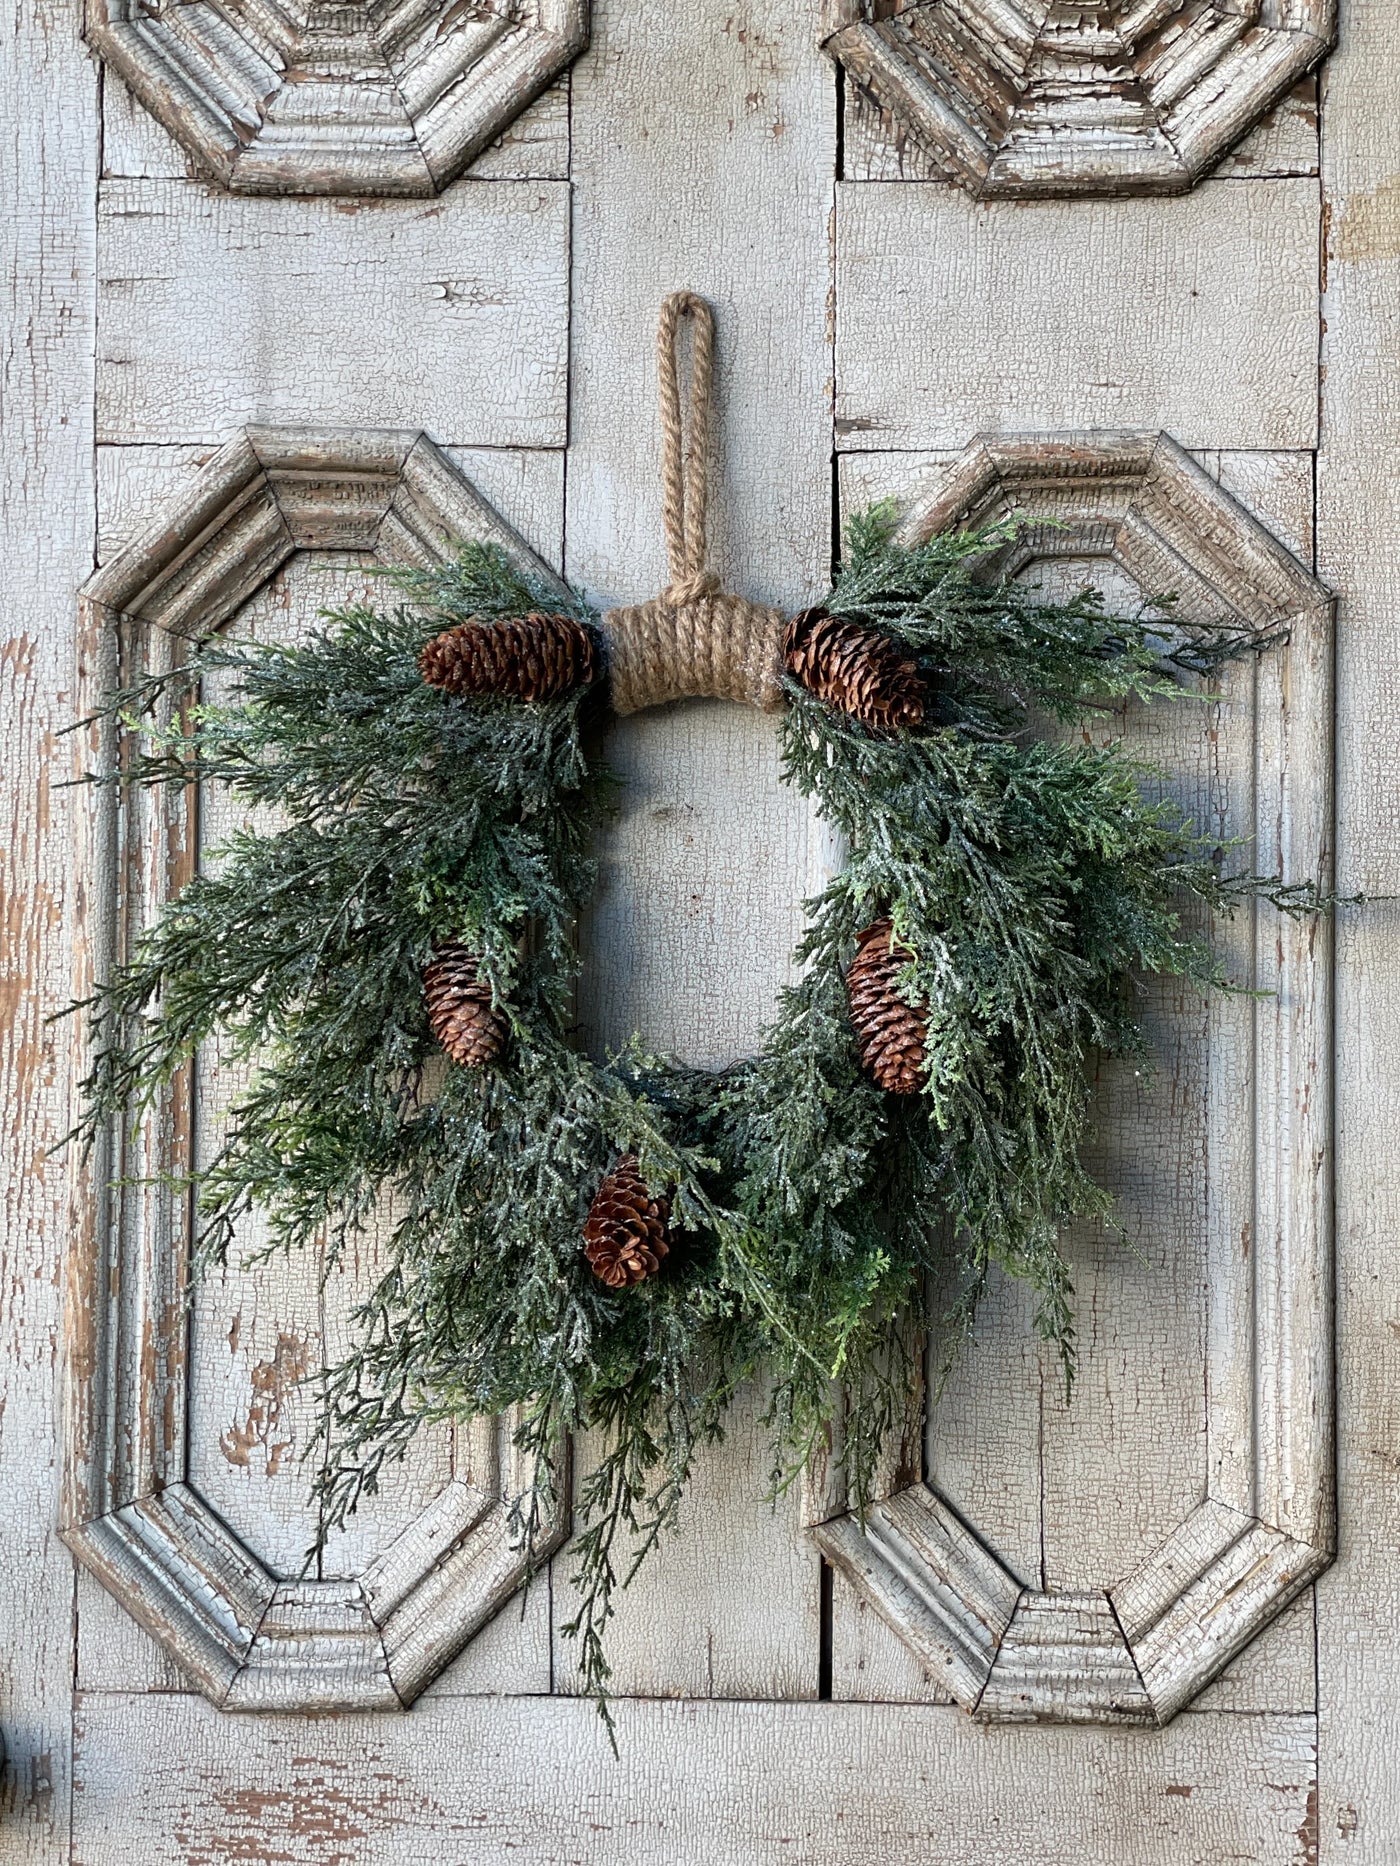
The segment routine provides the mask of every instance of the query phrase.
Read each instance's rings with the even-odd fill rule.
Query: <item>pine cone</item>
[[[884,917],[857,935],[857,950],[846,976],[852,1022],[863,1067],[886,1092],[901,1095],[917,1093],[922,1084],[928,1017],[921,1008],[908,1004],[896,991],[896,978],[913,956],[909,948],[893,938],[892,922]]]
[[[593,1272],[611,1289],[630,1287],[655,1274],[669,1250],[669,1200],[652,1198],[639,1172],[635,1154],[625,1154],[602,1180],[594,1195],[583,1230],[585,1252]]]
[[[455,696],[501,695],[531,703],[556,699],[591,683],[596,673],[596,652],[592,632],[574,618],[561,614],[532,613],[522,617],[490,621],[474,618],[445,631],[426,644],[420,653],[419,666],[424,681]]]
[[[925,715],[926,689],[915,660],[904,656],[894,642],[876,630],[853,621],[836,618],[820,607],[801,612],[788,623],[784,644],[785,669],[821,701],[854,717],[870,731],[888,733],[919,726]]]
[[[450,941],[437,946],[434,958],[424,970],[423,981],[430,1025],[436,1040],[455,1064],[465,1068],[480,1068],[496,1060],[504,1048],[508,1030],[507,1018],[493,1005],[491,985],[481,977],[477,959],[462,942]]]

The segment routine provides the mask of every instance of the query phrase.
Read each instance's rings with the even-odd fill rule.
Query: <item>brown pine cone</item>
[[[569,615],[532,613],[522,617],[490,621],[473,618],[438,635],[421,649],[419,667],[424,681],[455,696],[500,695],[531,703],[556,699],[593,682],[597,657],[592,633]]]
[[[821,701],[857,719],[868,730],[883,733],[918,727],[924,720],[926,688],[914,659],[905,656],[891,639],[860,623],[836,618],[818,606],[795,615],[788,625],[783,646],[786,670]]]
[[[908,1004],[896,991],[897,977],[913,956],[909,948],[893,938],[892,922],[884,917],[857,935],[857,951],[846,974],[852,1023],[863,1068],[887,1092],[899,1095],[916,1094],[922,1085],[928,1019],[924,1009]]]
[[[477,1069],[495,1061],[503,1051],[508,1031],[508,1020],[493,1004],[491,985],[481,977],[477,958],[459,941],[448,941],[436,947],[434,958],[424,970],[423,981],[430,1025],[437,1042],[457,1066]]]
[[[595,1274],[611,1289],[630,1287],[655,1274],[669,1250],[669,1200],[653,1198],[639,1172],[636,1154],[623,1154],[597,1187],[584,1225],[583,1236],[586,1256]]]

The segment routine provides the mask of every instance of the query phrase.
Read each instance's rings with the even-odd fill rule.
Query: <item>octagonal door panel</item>
[[[418,196],[435,195],[495,141],[562,73],[588,40],[587,0],[543,0],[539,5],[445,4],[443,0],[414,0],[398,5],[318,0],[283,6],[259,0],[154,0],[94,0],[86,19],[86,38],[107,69],[180,145],[201,174],[236,192],[259,194]]]
[[[834,0],[824,20],[824,46],[863,93],[946,176],[982,198],[1183,193],[1209,172],[1327,55],[1336,33],[1336,0],[1301,0],[1280,6],[1269,0],[1126,0],[1086,5],[1083,0],[1034,0],[1025,5],[989,0]]]
[[[337,1261],[320,1251],[271,1257],[256,1213],[239,1226],[224,1270],[189,1279],[197,1244],[184,1178],[218,1158],[229,1110],[249,1083],[249,1063],[221,1054],[216,1038],[171,1085],[138,1138],[112,1122],[77,1165],[71,1311],[69,1471],[65,1532],[77,1555],[190,1679],[220,1707],[320,1711],[399,1707],[413,1700],[496,1613],[566,1532],[566,1520],[547,1522],[537,1550],[521,1546],[510,1513],[524,1483],[509,1419],[487,1419],[423,1434],[391,1469],[375,1507],[330,1530],[308,1501],[318,1451],[316,1379],[345,1352],[356,1300],[383,1274],[373,1226]],[[89,710],[112,684],[174,669],[192,642],[210,638],[298,640],[326,610],[376,598],[375,565],[435,563],[464,535],[494,540],[546,584],[553,575],[427,437],[399,432],[262,429],[235,436],[84,589],[81,676]],[[91,978],[102,978],[192,873],[212,872],[222,844],[244,827],[272,828],[267,812],[250,818],[225,788],[206,786],[162,797],[106,789],[83,838],[86,889],[79,962]],[[90,728],[86,769],[115,772],[128,758],[126,726]],[[216,675],[200,704],[226,701]]]
[[[6,546],[4,1187],[0,1324],[0,1853],[24,1866],[180,1866],[242,1860],[323,1866],[777,1865],[1390,1866],[1400,1855],[1396,1712],[1400,1313],[1394,765],[1400,583],[1394,533],[1400,226],[1391,152],[1400,58],[1388,9],[1369,0],[1162,0],[1134,6],[1036,0],[577,6],[20,0],[0,61],[8,130],[0,523]],[[309,1567],[310,1374],[337,1348],[375,1247],[322,1283],[317,1261],[249,1263],[188,1291],[188,1216],[172,1196],[108,1196],[109,1159],[83,1170],[54,1151],[76,1117],[77,1027],[52,1016],[228,826],[225,804],[104,821],[71,765],[114,750],[62,736],[114,669],[174,655],[207,628],[293,635],[385,558],[424,558],[483,528],[608,606],[646,601],[665,584],[653,345],[660,296],[684,286],[705,294],[719,319],[710,554],[725,587],[791,611],[825,590],[844,515],[889,496],[912,534],[1012,510],[1040,520],[1007,570],[1051,587],[1165,595],[1287,638],[1204,700],[1088,720],[1166,766],[1169,786],[1240,864],[1338,882],[1336,922],[1293,926],[1261,911],[1213,929],[1229,972],[1259,996],[1145,991],[1151,1067],[1095,1064],[1093,1166],[1118,1196],[1131,1244],[1072,1232],[1082,1370],[1069,1400],[1017,1287],[994,1282],[969,1340],[929,1342],[920,1433],[890,1450],[878,1506],[858,1522],[828,1471],[772,1500],[763,1383],[739,1396],[723,1443],[704,1447],[678,1526],[621,1596],[608,1634],[620,1763],[580,1686],[569,1626],[583,1440],[552,1553],[527,1593],[508,1526],[511,1420],[429,1435]],[[617,722],[606,748],[625,785],[582,940],[579,1042],[645,1040],[710,1065],[756,1045],[810,896],[842,854],[782,781],[772,720],[699,701]],[[176,1166],[207,1144],[233,1083],[211,1053],[162,1113],[153,1159]]]
[[[1165,1722],[1194,1700],[1330,1561],[1334,1545],[1331,1394],[1330,969],[1327,931],[1261,907],[1212,932],[1239,995],[1214,999],[1160,984],[1144,1000],[1151,1055],[1098,1067],[1091,1152],[1097,1173],[1117,1190],[1128,1244],[1090,1232],[1067,1240],[1086,1321],[1076,1392],[1067,1400],[1051,1357],[1027,1352],[1029,1312],[1020,1291],[1000,1286],[974,1343],[931,1342],[922,1480],[910,1484],[910,1449],[899,1456],[900,1481],[862,1524],[817,1485],[813,1536],[854,1592],[953,1700],[988,1720]],[[1263,657],[1228,669],[1207,701],[1083,721],[1085,737],[1117,738],[1172,774],[1170,792],[1231,862],[1245,849],[1262,872],[1328,875],[1331,858],[1332,598],[1291,551],[1221,486],[1220,478],[1171,438],[1106,433],[984,437],[905,494],[907,538],[1032,515],[1038,519],[988,568],[1056,592],[1092,585],[1128,609],[1170,586],[1184,611],[1282,640]],[[1286,472],[1271,490],[1288,505]]]

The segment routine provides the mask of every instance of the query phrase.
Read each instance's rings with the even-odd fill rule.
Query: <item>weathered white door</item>
[[[1380,898],[1400,889],[1391,732],[1400,690],[1393,428],[1400,419],[1400,37],[1382,0],[1343,3],[1333,57],[1326,0],[838,7],[593,0],[501,7],[94,3],[85,46],[78,0],[21,0],[5,42],[3,452],[5,564],[4,1275],[0,1282],[0,1725],[7,1747],[0,1859],[39,1862],[559,1863],[977,1862],[977,1866],[1391,1866],[1399,1858],[1400,1340],[1397,915],[1379,898],[1304,941],[1243,924],[1222,936],[1239,973],[1280,989],[1267,1002],[1152,999],[1157,1077],[1103,1073],[1098,1166],[1122,1194],[1140,1253],[1074,1237],[1084,1369],[1068,1406],[1014,1288],[998,1287],[928,1422],[922,1461],[869,1539],[820,1493],[770,1507],[759,1395],[701,1467],[677,1538],[641,1573],[612,1629],[621,1761],[574,1686],[567,1548],[520,1607],[500,1604],[514,1576],[451,1515],[466,1486],[509,1487],[491,1431],[431,1438],[304,1583],[306,1374],[337,1341],[363,1263],[322,1289],[309,1262],[210,1281],[185,1325],[157,1211],[126,1259],[97,1258],[93,1217],[53,1148],[74,1118],[65,1004],[92,902],[86,812],[63,740],[103,618],[75,592],[141,534],[144,554],[94,586],[109,608],[215,614],[237,630],[287,630],[360,580],[376,545],[489,507],[598,602],[648,598],[664,583],[651,338],[662,293],[689,286],[717,305],[722,370],[714,550],[727,586],[786,607],[821,593],[841,510],[890,492],[924,523],[1006,506],[1067,517],[1049,577],[1220,590],[1257,621],[1287,616],[1290,648],[1150,740],[1207,822],[1258,836],[1267,861],[1327,839],[1335,787],[1339,885]],[[697,702],[619,724],[610,751],[629,784],[588,938],[587,1030],[722,1063],[754,1041],[830,848],[779,779],[768,720]],[[65,1278],[71,1287],[67,1487],[60,1397]],[[276,508],[277,550],[248,516]]]

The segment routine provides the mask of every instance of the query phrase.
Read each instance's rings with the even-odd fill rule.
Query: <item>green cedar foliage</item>
[[[577,1486],[580,1663],[606,1714],[604,1634],[616,1591],[673,1521],[698,1444],[719,1435],[730,1396],[761,1368],[771,1379],[775,1487],[787,1484],[834,1419],[856,1506],[863,1509],[882,1440],[908,1423],[915,1344],[951,1271],[967,1318],[993,1263],[1034,1286],[1039,1330],[1073,1370],[1072,1289],[1056,1238],[1074,1217],[1111,1218],[1111,1197],[1080,1166],[1092,1053],[1140,1050],[1133,982],[1161,972],[1222,986],[1217,960],[1181,917],[1191,899],[1217,910],[1260,895],[1295,913],[1323,905],[1315,890],[1247,876],[1223,880],[1218,858],[1122,748],[1049,742],[1036,725],[1120,700],[1157,701],[1259,642],[1230,629],[1189,627],[1163,606],[1115,617],[1089,592],[1062,604],[986,572],[1009,527],[902,548],[881,508],[856,518],[828,608],[880,627],[920,659],[937,699],[923,730],[878,738],[790,683],[781,732],[785,774],[848,842],[849,866],[810,907],[797,984],[783,992],[759,1054],[716,1079],[631,1049],[593,1062],[570,1042],[574,926],[594,884],[593,839],[610,806],[610,778],[588,751],[596,694],[538,706],[447,697],[419,679],[419,648],[454,621],[558,606],[492,547],[470,544],[444,569],[396,574],[400,603],[331,613],[300,645],[206,643],[184,670],[111,697],[132,747],[119,784],[223,783],[277,824],[232,835],[88,1003],[97,1039],[84,1128],[142,1120],[153,1096],[212,1035],[256,1070],[197,1186],[201,1254],[222,1257],[250,1206],[266,1214],[274,1250],[329,1241],[329,1260],[370,1226],[387,1233],[387,1271],[357,1313],[354,1349],[324,1376],[323,1441],[315,1461],[327,1525],[343,1520],[424,1422],[519,1407],[537,1485],[514,1505],[527,1546],[563,1481],[566,1440],[585,1430],[600,1452]],[[927,1081],[919,1097],[892,1101],[859,1070],[843,982],[858,930],[883,912],[912,952],[901,986],[929,1017]],[[673,1203],[674,1247],[659,1277],[617,1293],[591,1276],[579,1237],[594,1186],[623,1150]],[[476,951],[512,1029],[502,1061],[478,1073],[447,1068],[428,1032],[420,975],[437,941],[452,937]],[[200,697],[215,672],[235,691],[225,706]]]

